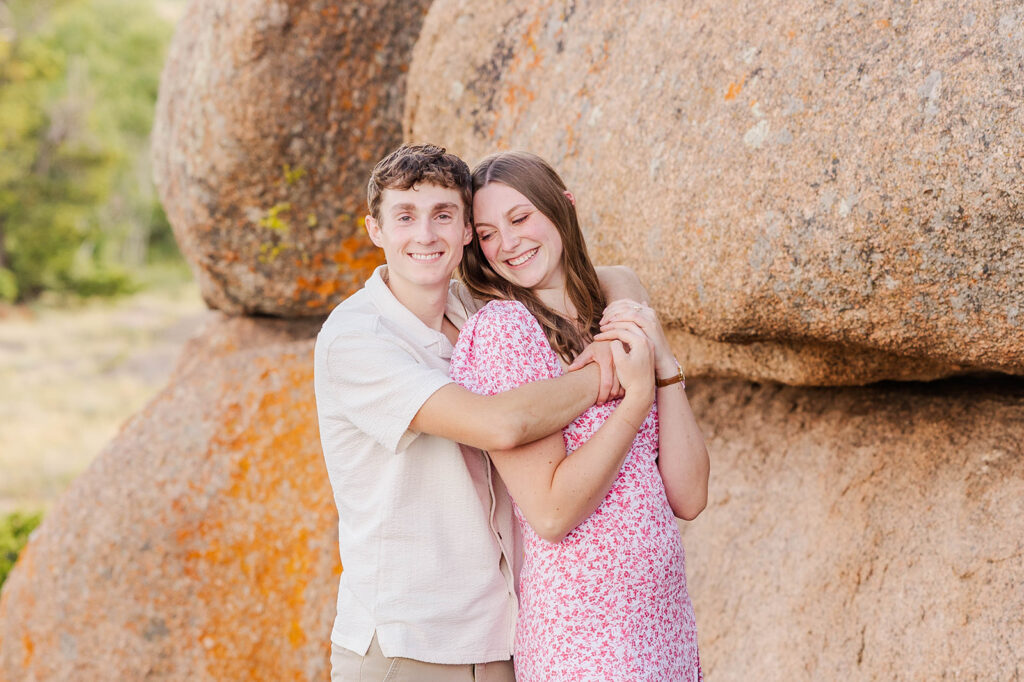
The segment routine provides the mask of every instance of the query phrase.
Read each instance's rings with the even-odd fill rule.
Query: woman
[[[693,519],[706,505],[709,462],[703,440],[686,400],[681,373],[652,310],[636,302],[616,301],[606,308],[578,223],[574,200],[555,171],[539,157],[523,153],[503,153],[486,158],[474,171],[474,238],[460,266],[461,277],[477,298],[491,301],[463,326],[451,363],[452,378],[472,390],[489,394],[562,373],[592,340],[610,342],[625,396],[620,402],[592,407],[559,434],[511,451],[489,453],[514,500],[525,543],[515,655],[518,680],[702,680],[692,606],[686,588],[683,549],[674,516]],[[651,353],[659,385],[656,405]]]

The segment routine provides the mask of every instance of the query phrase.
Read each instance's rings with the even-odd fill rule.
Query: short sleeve
[[[491,301],[467,321],[461,331],[452,356],[451,367],[452,378],[461,385],[477,394],[490,395],[509,390],[523,384],[562,375],[562,368],[539,323],[521,302],[513,301]]]
[[[411,421],[428,398],[453,380],[442,370],[425,365],[397,341],[369,333],[351,333],[336,336],[322,349],[318,348],[317,368],[318,372],[316,385],[318,409],[322,416],[337,416],[348,421],[392,452],[404,450],[417,434],[408,430]]]

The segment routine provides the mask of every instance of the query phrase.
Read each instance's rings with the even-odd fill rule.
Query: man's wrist
[[[600,366],[596,363],[592,362],[574,371],[571,373],[580,375],[586,383],[589,399],[591,403],[596,402],[600,395],[601,379],[601,373]]]

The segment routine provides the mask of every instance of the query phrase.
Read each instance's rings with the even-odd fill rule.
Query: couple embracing
[[[693,519],[706,505],[709,464],[704,442],[685,396],[683,376],[642,287],[630,269],[592,266],[578,222],[574,198],[552,167],[531,153],[499,153],[485,159],[471,172],[462,160],[433,145],[405,145],[375,167],[368,186],[367,233],[387,258],[363,287],[334,310],[318,335],[315,353],[315,385],[322,445],[338,511],[342,568],[332,642],[332,680],[677,681],[702,679],[693,610],[686,586],[683,547],[674,517]]]

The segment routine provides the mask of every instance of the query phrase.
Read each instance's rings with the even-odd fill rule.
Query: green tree
[[[123,266],[138,267],[146,260],[151,242],[166,243],[167,224],[150,183],[148,141],[161,66],[173,26],[157,13],[152,2],[129,0],[0,0],[0,298],[28,300],[45,290],[70,291],[86,294],[116,292],[129,283]]]

